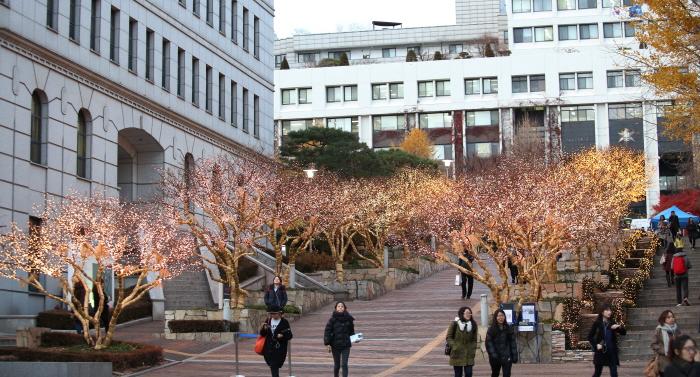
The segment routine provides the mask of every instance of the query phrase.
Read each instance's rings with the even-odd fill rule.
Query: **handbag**
[[[261,335],[259,335],[255,343],[254,351],[259,355],[264,355],[265,344],[266,342],[266,337]]]
[[[457,286],[460,286],[461,284],[461,275],[459,274],[458,273],[455,277],[455,284],[453,285]]]
[[[666,260],[666,256],[667,255],[663,254],[660,259],[660,264],[663,265],[665,264]]]
[[[655,355],[649,362],[643,372],[645,377],[658,377],[660,374],[658,363],[658,355]]]

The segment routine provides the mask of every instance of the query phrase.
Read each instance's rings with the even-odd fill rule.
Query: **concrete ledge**
[[[0,362],[0,376],[7,377],[25,377],[29,376],[36,377],[112,377],[112,364],[108,362]]]

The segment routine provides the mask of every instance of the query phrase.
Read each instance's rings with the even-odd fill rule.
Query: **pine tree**
[[[290,68],[289,65],[288,60],[287,62],[286,56],[285,56],[282,61],[280,65],[280,69],[283,70],[288,70]]]
[[[406,62],[416,62],[417,60],[417,56],[414,50],[409,50],[407,53],[406,58]]]
[[[340,54],[339,60],[340,66],[348,66],[349,64],[349,62],[347,54],[344,52]]]
[[[406,152],[422,158],[433,158],[433,149],[427,134],[426,132],[418,128],[413,128],[406,136],[400,146],[400,149]]]
[[[491,46],[491,43],[488,43],[485,45],[484,52],[485,57],[495,57],[495,55],[494,51]]]
[[[439,51],[435,51],[433,58],[433,60],[443,60],[443,56],[441,52]]]

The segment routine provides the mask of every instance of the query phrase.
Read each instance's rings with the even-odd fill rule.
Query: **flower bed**
[[[210,332],[237,332],[239,329],[239,323],[226,320],[171,320],[167,322],[169,330],[173,333],[187,333]]]
[[[86,345],[85,341],[81,335],[65,333],[42,333],[40,348],[0,348],[0,356],[13,356],[14,360],[21,361],[81,362],[111,362],[115,371],[121,371],[155,365],[163,361],[163,351],[161,347],[151,345],[114,341],[110,347],[97,351]]]

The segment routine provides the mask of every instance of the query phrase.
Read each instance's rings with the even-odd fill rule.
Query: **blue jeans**
[[[472,377],[472,373],[473,365],[470,365],[466,366],[453,366],[454,370],[454,373],[455,377]]]

